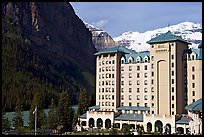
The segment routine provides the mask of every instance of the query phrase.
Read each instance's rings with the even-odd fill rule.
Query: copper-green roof
[[[186,106],[185,109],[193,111],[202,112],[202,98],[200,98],[200,99]]]
[[[178,124],[187,124],[188,125],[191,118],[186,114],[182,114],[179,118],[178,121],[177,119],[175,123]]]
[[[115,53],[119,52],[126,53],[131,53],[129,54],[135,53],[135,51],[128,49],[123,46],[119,45],[121,46],[118,46],[106,49],[101,50],[94,54],[94,55],[98,55],[108,53]]]
[[[123,120],[134,121],[143,122],[143,114],[139,114],[129,113],[123,113],[117,117],[114,118],[114,120]]]
[[[198,46],[198,48],[202,48],[202,41]]]
[[[116,109],[118,110],[135,110],[148,111],[150,110],[150,107],[138,106],[121,106]]]
[[[183,39],[179,36],[177,36],[173,34],[169,31],[168,32],[160,35],[151,39],[152,40],[147,41],[148,44],[158,43],[163,42],[178,41],[184,42],[190,44],[190,43]]]

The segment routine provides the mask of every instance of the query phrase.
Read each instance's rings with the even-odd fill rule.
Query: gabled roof
[[[197,55],[196,60],[202,60],[202,49],[191,49],[193,53],[194,51]]]
[[[140,64],[142,62],[143,64],[144,60],[144,57],[147,56],[148,58],[148,63],[150,58],[149,55],[150,57],[150,52],[148,51],[144,51],[142,52],[138,52],[131,54],[125,54],[123,57],[125,58],[125,62],[123,63],[128,63],[128,59],[131,57],[133,57],[134,61],[132,62],[135,63],[137,62],[137,57],[140,56],[141,58]]]
[[[108,53],[115,53],[119,52],[133,54],[131,53],[135,53],[135,51],[128,49],[123,46],[119,45],[121,46],[118,46],[106,49],[98,51],[98,52],[93,55],[98,55]]]
[[[123,113],[117,117],[114,118],[114,120],[127,120],[134,121],[143,122],[143,114],[139,114],[129,113]]]
[[[202,112],[202,98],[200,98],[200,99],[186,106],[185,109],[193,111]]]
[[[188,125],[191,118],[187,115],[183,114],[182,114],[178,120],[177,119],[175,123],[178,124],[187,124]]]
[[[183,39],[179,36],[173,35],[169,30],[168,32],[155,37],[156,38],[152,38],[152,39],[146,42],[149,44],[158,43],[163,42],[178,41],[179,41],[190,44],[190,43]]]
[[[116,109],[118,110],[136,110],[149,111],[150,109],[150,107],[146,107],[140,106],[142,107],[132,106],[121,106]]]

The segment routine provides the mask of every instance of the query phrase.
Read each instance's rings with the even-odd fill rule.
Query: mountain
[[[16,99],[20,99],[25,109],[29,109],[32,100],[35,92],[40,92],[44,98],[44,105],[46,109],[53,97],[56,101],[60,92],[65,91],[70,94],[72,104],[77,104],[77,98],[80,88],[85,88],[89,95],[95,92],[95,58],[94,54],[96,51],[92,42],[92,34],[85,26],[83,22],[75,13],[70,3],[66,2],[3,2],[2,5],[2,108],[8,111],[12,111],[15,107]]]
[[[117,37],[113,38],[114,40],[115,41],[122,45],[123,45],[131,49],[138,51],[143,51],[148,50],[150,49],[150,45],[146,43],[146,42],[152,38],[157,36],[163,33],[165,33],[169,30],[174,34],[181,37],[191,43],[193,44],[189,45],[190,48],[197,48],[200,43],[201,43],[202,39],[202,24],[189,22],[184,22],[176,25],[172,25],[168,27],[156,29],[151,31],[147,31],[143,33],[137,32],[138,31],[132,32],[133,31],[126,32]]]
[[[117,46],[117,44],[108,33],[92,25],[85,22],[84,23],[88,29],[92,32],[92,41],[94,45],[97,50],[100,50],[112,47]]]

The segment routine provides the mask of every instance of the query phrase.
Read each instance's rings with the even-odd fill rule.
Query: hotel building
[[[121,129],[124,123],[129,124],[134,131],[137,125],[143,126],[145,131],[149,130],[153,132],[155,131],[162,132],[174,133],[176,132],[187,133],[189,128],[189,117],[184,107],[202,97],[202,42],[197,49],[188,49],[188,45],[189,43],[178,36],[174,35],[169,31],[146,42],[151,45],[150,51],[136,52],[121,46],[115,47],[99,51],[95,53],[96,57],[96,106],[91,106],[87,112],[79,117],[83,128],[109,128],[114,125],[115,128]]]

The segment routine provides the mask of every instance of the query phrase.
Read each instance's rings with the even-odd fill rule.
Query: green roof
[[[81,115],[78,117],[86,119],[87,117],[87,113],[85,113]]]
[[[143,122],[143,114],[139,114],[129,113],[123,113],[117,117],[114,118],[114,120],[127,120],[134,121]]]
[[[89,109],[98,109],[96,110],[100,109],[100,106],[99,105],[97,105],[89,107]]]
[[[186,106],[185,109],[193,111],[202,112],[202,98],[200,98],[200,99]]]
[[[142,107],[134,106],[121,106],[116,109],[118,110],[138,110],[149,111],[150,109],[150,107],[146,107],[140,106]]]
[[[190,44],[190,43],[183,39],[179,36],[173,35],[169,30],[168,32],[155,37],[148,41],[146,42],[149,44],[158,43],[163,42],[178,41],[184,42]]]
[[[149,58],[150,54],[149,51],[141,51],[143,52],[138,52],[131,54],[126,54],[123,56],[125,60],[124,64],[125,63],[128,63],[128,60],[131,56],[133,59],[133,63],[136,63],[137,62],[137,58],[138,56],[142,58],[141,59],[140,63],[144,63],[144,57],[147,56],[148,60],[149,63],[150,56]]]
[[[123,46],[119,45],[121,46],[118,46],[106,49],[101,50],[94,54],[94,55],[98,55],[108,53],[115,53],[119,52],[126,53],[131,53],[129,54],[135,53],[135,51],[128,49]]]
[[[188,125],[191,118],[187,115],[186,114],[182,114],[178,120],[177,119],[175,123],[178,124],[187,124]]]

